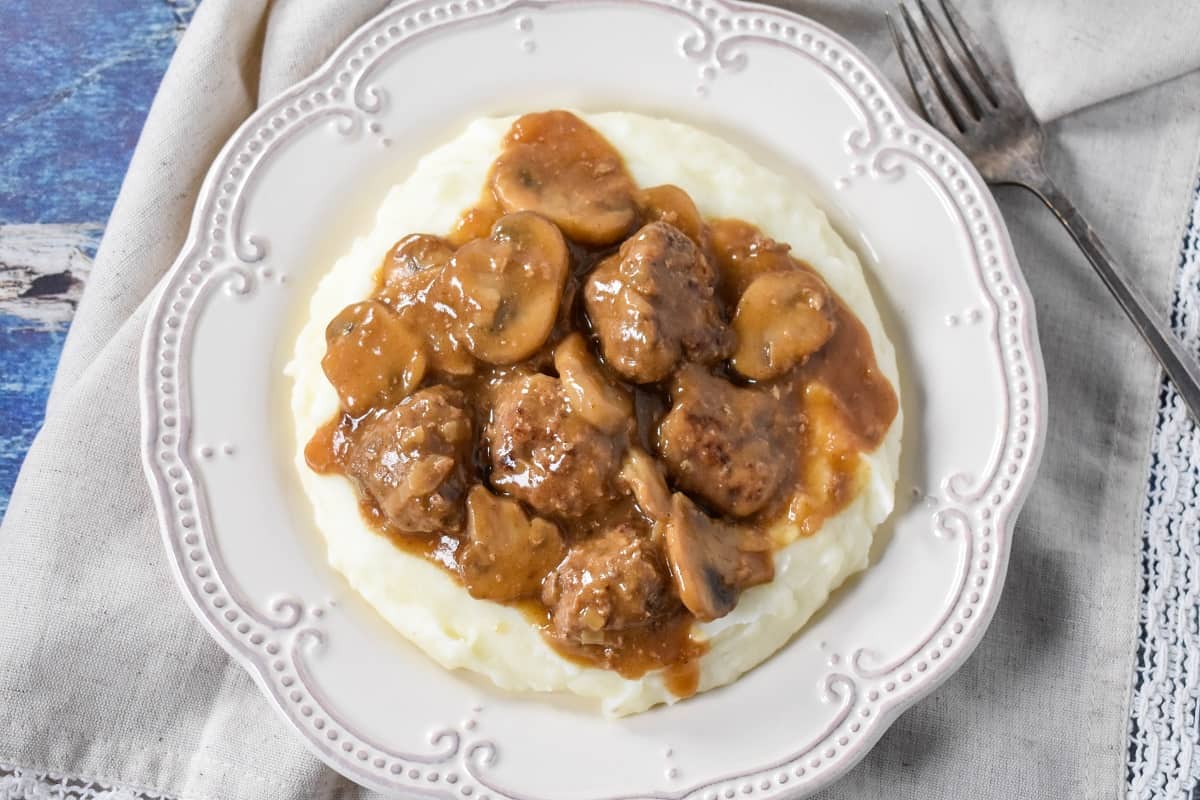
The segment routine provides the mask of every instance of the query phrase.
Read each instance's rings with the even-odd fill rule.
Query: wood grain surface
[[[5,511],[22,460],[42,422],[46,399],[70,321],[150,104],[178,40],[197,7],[196,0],[5,0],[0,3],[0,517]]]

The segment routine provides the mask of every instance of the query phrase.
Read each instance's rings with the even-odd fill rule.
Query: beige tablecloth
[[[149,296],[181,246],[201,179],[224,140],[255,107],[314,69],[342,39],[382,5],[368,0],[204,0],[155,100],[67,342],[44,428],[29,453],[0,535],[0,778],[16,797],[53,797],[68,776],[83,776],[75,796],[99,797],[97,786],[134,787],[120,798],[165,795],[188,798],[340,798],[360,792],[316,761],[270,709],[247,676],[193,619],[168,572],[138,454],[137,357]],[[978,652],[937,693],[903,716],[869,757],[826,796],[876,798],[1112,798],[1124,793],[1129,684],[1133,669],[1139,527],[1159,371],[1101,285],[1050,216],[1014,189],[999,196],[1037,305],[1050,389],[1050,427],[1042,473],[1018,526],[1006,591],[992,627]],[[967,16],[1013,65],[1035,108],[1052,123],[1051,169],[1157,303],[1163,301],[1176,258],[1200,140],[1200,5],[1186,0],[998,0],[964,3]],[[882,1],[792,0],[786,4],[842,32],[900,77],[883,25]]]

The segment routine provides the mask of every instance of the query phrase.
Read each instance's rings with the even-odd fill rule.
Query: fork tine
[[[917,25],[906,4],[901,2],[900,11],[915,48],[932,77],[932,82],[938,96],[954,121],[955,127],[960,131],[965,131],[968,125],[974,118],[961,93],[936,56],[935,47],[929,36]]]
[[[947,34],[942,26],[933,15],[925,0],[915,0],[926,30],[931,33],[944,65],[958,88],[965,98],[974,118],[978,119],[989,105],[998,105],[982,86],[978,78],[973,72],[956,39]]]
[[[918,61],[918,57],[913,53],[903,32],[891,14],[885,12],[885,16],[904,70],[927,119],[941,130],[948,132],[959,129],[957,125],[940,98],[928,70]]]
[[[949,0],[938,0],[944,15],[948,22],[955,39],[976,80],[983,89],[992,103],[998,107],[1001,103],[1001,91],[1010,98],[1018,98],[1023,106],[1025,103],[1024,96],[1016,84],[1006,70],[996,68],[989,58],[986,49],[967,23],[961,13]]]

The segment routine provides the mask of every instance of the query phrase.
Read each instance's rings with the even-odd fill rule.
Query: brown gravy
[[[672,206],[677,188],[659,187],[669,203],[638,207],[636,189],[614,149],[579,121],[550,113],[521,118],[507,138],[479,204],[463,213],[450,235],[423,249],[422,286],[395,288],[393,266],[408,253],[403,240],[386,255],[373,296],[403,315],[428,336],[429,365],[418,386],[444,385],[462,394],[474,428],[470,464],[463,465],[468,485],[492,486],[494,462],[480,434],[493,420],[496,387],[516,373],[555,374],[555,348],[572,332],[581,332],[595,353],[597,332],[583,304],[583,285],[599,263],[616,258],[617,247],[644,223],[663,220],[690,236],[716,273],[716,304],[722,319],[729,321],[746,289],[761,275],[788,272],[817,273],[749,223],[737,220],[701,220],[684,206]],[[793,457],[787,458],[783,475],[759,510],[734,520],[702,497],[691,496],[705,513],[746,530],[764,530],[785,515],[807,536],[854,498],[862,467],[859,454],[878,448],[898,410],[896,393],[877,367],[869,335],[857,317],[830,291],[820,311],[831,320],[832,334],[815,352],[768,380],[747,379],[724,360],[710,364],[710,372],[732,384],[770,392],[782,426],[792,437]],[[582,205],[565,206],[558,226],[567,232],[568,267],[553,323],[541,344],[518,362],[498,365],[473,356],[444,320],[431,312],[434,274],[431,263],[487,239],[504,214],[520,208],[526,185],[540,187],[542,167],[554,181],[569,167],[572,181],[600,180],[603,185],[579,190]],[[695,616],[668,590],[648,624],[611,630],[602,643],[585,644],[554,634],[552,611],[540,597],[524,596],[509,601],[545,631],[547,641],[566,657],[635,678],[661,668],[669,690],[681,698],[697,691],[699,658],[709,647],[690,636]],[[363,518],[401,549],[434,562],[464,582],[465,526],[413,533],[394,526],[371,492],[358,480]],[[669,382],[634,384],[608,368],[606,379],[630,400],[629,424],[607,434],[613,451],[623,454],[632,445],[654,454],[661,424],[673,401]],[[552,516],[568,550],[616,526],[626,525],[662,548],[662,531],[627,490],[616,489],[601,503],[569,518]],[[388,410],[381,405],[355,417],[345,411],[315,432],[304,451],[309,467],[320,474],[349,474],[348,462],[366,424]],[[518,176],[516,187],[496,188],[505,169]],[[615,242],[608,239],[614,229],[623,231]],[[345,361],[331,365],[345,373]]]

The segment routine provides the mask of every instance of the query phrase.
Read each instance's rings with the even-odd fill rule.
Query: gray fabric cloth
[[[254,107],[312,71],[345,36],[381,7],[379,1],[204,0],[159,92],[114,212],[63,356],[46,423],[25,461],[0,538],[0,761],[191,798],[339,798],[365,795],[316,761],[270,709],[253,684],[193,619],[168,572],[139,458],[136,380],[138,345],[151,292],[178,252],[204,172],[226,138]],[[991,629],[979,650],[938,692],[902,717],[870,756],[824,797],[1012,798],[1111,797],[1123,795],[1128,693],[1134,649],[1138,536],[1159,371],[1085,262],[1043,209],[1014,189],[999,196],[1037,305],[1050,387],[1050,427],[1041,476],[1020,520],[1006,590]],[[1037,110],[1052,123],[1051,169],[1161,308],[1175,262],[1200,139],[1200,6],[1180,0],[1128,4],[1115,0],[995,0],[965,4],[968,17],[1012,64]],[[882,20],[882,1],[794,0],[785,4],[842,32],[900,78]]]

